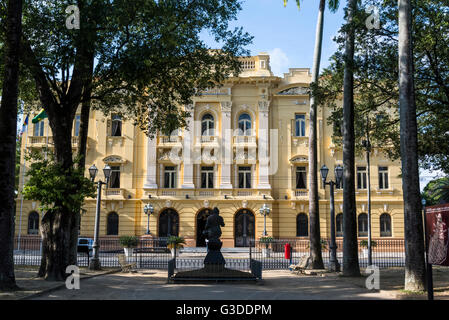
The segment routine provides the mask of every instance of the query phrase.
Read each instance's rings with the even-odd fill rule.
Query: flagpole
[[[23,202],[23,198],[24,180],[26,168],[26,164],[25,155],[23,155],[23,159],[22,178],[22,186],[21,197],[20,214],[19,225],[18,244],[18,249],[20,252],[20,244],[21,236],[22,222]],[[23,150],[23,152],[26,152],[27,147],[28,135],[28,122],[26,125],[26,131],[25,146]]]

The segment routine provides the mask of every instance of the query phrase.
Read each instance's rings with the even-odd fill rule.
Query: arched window
[[[208,113],[203,116],[201,122],[201,135],[204,136],[214,136],[214,119],[212,115]]]
[[[368,236],[368,215],[365,213],[360,213],[358,217],[358,236],[360,237],[364,237]]]
[[[307,237],[308,235],[308,218],[306,214],[302,213],[301,213],[297,215],[297,219],[296,224],[297,228],[297,236],[300,237]]]
[[[343,236],[343,215],[342,213],[338,213],[336,217],[336,236],[341,237]]]
[[[33,234],[38,234],[39,232],[39,214],[36,212],[34,211],[30,213],[28,217],[28,234],[32,235]]]
[[[244,113],[239,116],[238,125],[239,131],[239,135],[250,136],[251,134],[251,118],[249,114],[245,113]]]
[[[119,225],[119,217],[117,213],[113,212],[112,212],[108,214],[107,219],[107,235],[118,235]]]
[[[390,237],[392,236],[391,225],[391,217],[389,214],[385,213],[380,216],[380,236],[383,237]]]

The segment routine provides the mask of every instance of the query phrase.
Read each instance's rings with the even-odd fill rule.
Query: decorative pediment
[[[305,155],[298,155],[290,159],[290,162],[293,163],[307,163],[308,161],[308,157]]]
[[[112,155],[104,158],[103,161],[105,163],[122,164],[126,163],[126,159],[125,161],[121,156],[113,155]]]
[[[310,92],[310,88],[308,87],[293,87],[281,91],[276,94],[279,95],[308,95]]]

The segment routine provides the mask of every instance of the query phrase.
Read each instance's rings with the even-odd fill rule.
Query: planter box
[[[127,257],[131,257],[133,254],[133,248],[124,248],[125,256]]]
[[[262,257],[265,258],[269,258],[271,254],[271,249],[269,248],[262,248]]]

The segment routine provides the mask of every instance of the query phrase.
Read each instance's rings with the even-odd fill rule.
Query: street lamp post
[[[260,214],[264,216],[264,227],[263,236],[267,236],[266,227],[266,216],[270,214],[271,209],[265,204],[263,204],[263,205],[259,210]]]
[[[148,235],[150,234],[149,225],[149,221],[150,215],[154,213],[154,207],[150,204],[146,204],[144,207],[144,212],[147,216],[147,230],[146,234]]]
[[[367,132],[366,136],[367,140],[363,140],[362,142],[363,146],[366,150],[367,170],[367,190],[368,212],[367,217],[368,238],[368,265],[371,266],[372,264],[372,245],[371,247],[372,242],[371,221],[371,190],[370,177],[371,179],[370,172],[370,160],[371,146],[369,134],[369,118],[367,118]]]
[[[340,183],[343,173],[343,168],[339,164],[335,169],[335,177],[336,181],[335,182],[331,180],[327,183],[326,181],[329,170],[324,164],[320,170],[323,183],[324,186],[329,185],[330,187],[330,210],[331,218],[330,216],[331,224],[331,242],[330,244],[331,254],[329,262],[329,271],[340,272],[340,265],[338,261],[336,251],[337,247],[336,243],[335,224],[335,220],[334,197],[334,189],[335,185]]]
[[[425,248],[426,252],[425,252],[427,272],[426,271],[427,279],[427,290],[428,300],[434,300],[433,280],[432,269],[432,265],[429,261],[428,254],[428,245],[429,247],[427,236],[427,229],[426,208],[426,201],[423,197],[421,201],[423,210],[424,233],[425,243]]]
[[[93,258],[90,260],[89,267],[90,270],[100,270],[101,266],[99,258],[99,244],[98,240],[99,236],[100,216],[101,193],[102,185],[107,185],[111,174],[112,170],[109,165],[106,165],[103,170],[105,179],[105,182],[100,180],[96,182],[97,186],[97,196],[96,207],[95,226],[94,235],[93,254]],[[94,164],[89,169],[90,177],[93,183],[97,174],[98,170]]]

